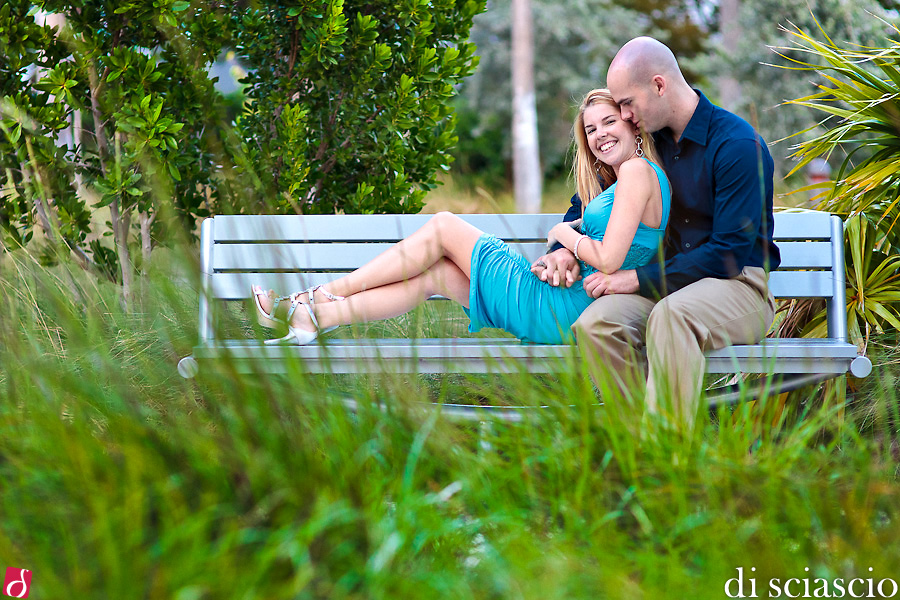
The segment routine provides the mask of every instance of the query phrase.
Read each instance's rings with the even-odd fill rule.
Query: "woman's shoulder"
[[[630,178],[646,178],[652,180],[656,180],[656,172],[650,162],[644,158],[635,156],[625,161],[619,166],[618,178],[620,181],[623,177]]]

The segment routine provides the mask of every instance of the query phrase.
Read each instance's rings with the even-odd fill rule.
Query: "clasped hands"
[[[555,233],[552,229],[548,241],[548,253],[536,260],[531,266],[531,272],[541,280],[555,286],[564,285],[568,288],[581,278],[580,266],[573,253],[568,248],[561,248],[549,253],[549,248],[556,243]],[[598,271],[584,278],[583,285],[586,292],[593,298],[598,298],[602,295],[636,293],[639,289],[636,271],[632,270],[622,270],[609,274]],[[554,227],[567,226],[571,226],[568,222]]]

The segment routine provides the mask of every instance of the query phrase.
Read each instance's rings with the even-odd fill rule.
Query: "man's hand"
[[[551,253],[540,257],[531,267],[531,271],[540,279],[554,286],[564,285],[569,287],[580,278],[580,265],[570,250],[561,248]]]
[[[607,274],[600,272],[593,273],[584,279],[583,286],[588,295],[594,298],[598,298],[602,295],[621,294],[627,294],[639,292],[639,284],[636,272],[635,270],[626,270],[624,271],[617,271],[611,274]]]

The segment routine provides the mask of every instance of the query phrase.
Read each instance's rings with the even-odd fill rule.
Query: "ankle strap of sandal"
[[[324,288],[324,284],[320,284],[312,288],[309,293],[310,303],[314,303],[313,296],[314,292],[318,289],[324,296],[331,301],[340,301],[345,300],[345,297],[332,294]]]

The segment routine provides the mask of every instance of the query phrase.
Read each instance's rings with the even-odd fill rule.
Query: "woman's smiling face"
[[[619,165],[634,155],[636,148],[635,141],[636,133],[633,124],[622,119],[618,107],[602,102],[591,105],[584,109],[583,119],[586,138],[591,151],[597,159],[610,166],[617,171]]]

